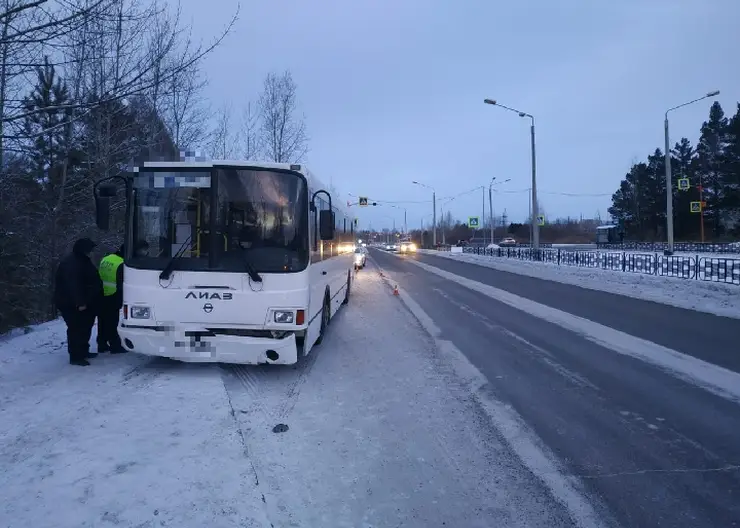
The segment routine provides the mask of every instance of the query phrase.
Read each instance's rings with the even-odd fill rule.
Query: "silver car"
[[[358,270],[364,268],[366,264],[366,258],[367,254],[365,248],[360,247],[355,250],[354,255],[354,266],[355,270]]]

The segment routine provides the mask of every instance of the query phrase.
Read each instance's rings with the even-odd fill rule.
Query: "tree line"
[[[222,31],[203,44],[190,39],[191,28],[180,21],[180,13],[155,0],[0,0],[0,332],[56,317],[52,301],[54,269],[75,239],[88,235],[98,242],[100,254],[116,248],[122,241],[124,202],[115,204],[111,232],[104,234],[96,230],[92,189],[95,181],[124,172],[131,164],[144,160],[177,159],[182,150],[207,151],[212,157],[262,159],[281,162],[298,161],[307,152],[306,126],[296,110],[296,86],[289,72],[268,74],[254,104],[248,102],[241,127],[232,126],[233,112],[224,107],[215,120],[203,93],[208,83],[201,69],[204,59],[232,33],[239,11],[229,14]]]
[[[674,215],[674,236],[677,241],[699,241],[701,236],[701,214],[692,210],[691,202],[703,202],[703,217],[706,242],[733,240],[740,235],[740,103],[733,117],[728,118],[719,103],[715,102],[710,108],[708,120],[702,124],[698,141],[694,146],[688,138],[682,138],[671,148],[672,195]],[[619,188],[613,195],[609,215],[622,226],[626,240],[641,241],[665,240],[666,208],[665,155],[658,147],[645,161],[634,163],[621,182]],[[681,190],[678,183],[679,179],[687,179],[690,187],[686,190]]]

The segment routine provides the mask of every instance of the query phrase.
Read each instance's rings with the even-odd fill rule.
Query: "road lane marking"
[[[611,524],[601,518],[592,504],[592,500],[582,489],[582,485],[579,479],[569,474],[555,455],[526,423],[512,406],[495,399],[488,391],[483,390],[488,383],[487,379],[451,341],[441,339],[441,330],[427,313],[407,294],[401,294],[400,299],[434,340],[439,351],[452,366],[456,374],[461,380],[466,388],[485,411],[493,426],[502,436],[509,447],[527,469],[543,483],[553,497],[566,508],[576,526],[584,528],[597,528]],[[383,281],[390,286],[395,283],[390,275],[375,261]]]
[[[492,286],[460,276],[412,259],[405,260],[429,272],[450,280],[528,314],[567,329],[600,346],[621,354],[639,359],[658,367],[683,380],[736,403],[740,403],[740,374],[716,365],[598,323],[516,295]]]
[[[433,287],[431,291],[434,291],[456,307],[476,319],[490,330],[504,334],[523,345],[523,351],[548,366],[573,384],[580,387],[587,388],[596,391],[600,390],[597,386],[582,376],[574,372],[557,362],[554,355],[540,346],[534,344],[518,334],[500,325],[493,323],[483,314],[456,300],[439,288]]]

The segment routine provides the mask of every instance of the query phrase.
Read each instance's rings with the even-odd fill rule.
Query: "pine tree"
[[[53,192],[62,184],[60,167],[68,155],[67,141],[68,125],[71,119],[70,96],[68,88],[61,78],[57,77],[54,66],[45,58],[44,65],[37,68],[36,75],[36,84],[29,95],[23,99],[24,110],[29,114],[24,120],[23,129],[30,142],[29,160],[34,179],[41,188]]]
[[[698,179],[696,175],[695,150],[687,138],[683,138],[672,148],[672,172],[674,181],[673,190],[674,201],[673,205],[675,237],[678,240],[694,240],[699,230],[699,224],[695,213],[690,212],[690,202],[699,200]],[[690,188],[685,191],[679,190],[677,181],[683,177],[689,180]]]
[[[697,149],[696,169],[700,184],[703,188],[703,196],[706,203],[705,220],[711,222],[713,232],[717,235],[722,234],[724,215],[723,208],[726,196],[723,184],[727,179],[725,173],[727,166],[725,158],[725,153],[728,142],[728,121],[720,104],[715,101],[710,110],[709,120],[703,123]]]
[[[738,104],[735,115],[730,119],[727,129],[727,142],[724,154],[724,166],[722,183],[724,190],[724,199],[722,205],[727,212],[727,220],[734,232],[740,231],[740,104]]]

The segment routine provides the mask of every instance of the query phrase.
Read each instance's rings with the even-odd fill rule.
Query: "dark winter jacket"
[[[88,256],[95,246],[94,242],[88,238],[84,238],[75,242],[72,253],[65,257],[60,263],[56,273],[54,299],[56,305],[59,310],[77,309],[82,306],[86,306],[90,310],[96,310],[99,306],[103,296],[103,285],[96,267]]]

